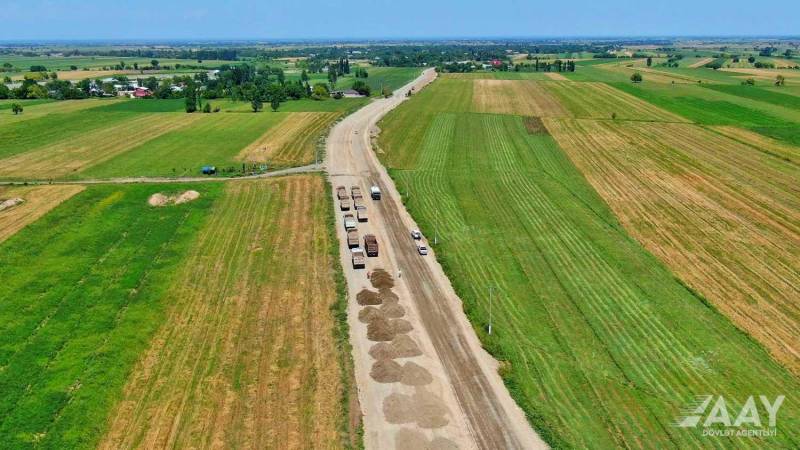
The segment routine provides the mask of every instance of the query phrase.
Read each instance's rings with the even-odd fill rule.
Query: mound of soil
[[[373,306],[368,306],[359,311],[358,319],[363,323],[368,323],[372,322],[375,318],[379,318],[386,319],[386,315],[379,309]]]
[[[394,287],[394,281],[391,275],[382,269],[377,269],[373,271],[370,277],[370,281],[373,287],[380,289],[388,289]]]
[[[188,190],[178,196],[175,200],[175,204],[180,204],[192,201],[198,199],[201,195],[196,191],[192,190]]]
[[[383,302],[399,302],[399,297],[393,292],[392,292],[391,288],[383,288],[379,290],[379,296]]]
[[[373,318],[369,323],[367,329],[367,338],[372,341],[391,341],[394,337],[396,333],[393,325],[383,316]]]
[[[366,289],[363,289],[357,294],[356,299],[359,305],[363,306],[372,305],[380,305],[382,302],[377,292]]]
[[[12,198],[4,200],[0,200],[0,211],[4,211],[5,210],[10,209],[20,204],[24,203],[25,200],[21,198]]]
[[[395,334],[402,334],[407,333],[413,330],[413,326],[407,320],[401,319],[393,319],[389,321],[392,328]]]
[[[384,302],[380,308],[380,312],[384,314],[387,318],[391,318],[395,319],[403,317],[405,315],[405,311],[403,307],[396,303],[388,303]]]
[[[383,411],[385,419],[390,423],[396,424],[415,423],[422,428],[440,428],[450,423],[446,417],[448,410],[441,400],[433,394],[417,387],[417,392],[412,395],[407,395],[396,393],[391,394],[383,400]]]
[[[420,386],[430,384],[433,380],[433,378],[429,371],[423,367],[413,362],[409,361],[402,367],[400,382],[403,384],[411,386]]]
[[[373,345],[369,351],[370,356],[376,360],[387,359],[394,359],[398,357],[396,352],[394,348],[391,343],[384,342],[380,342]]]
[[[376,381],[382,383],[394,383],[401,380],[403,373],[403,366],[390,359],[381,359],[374,363],[370,372],[370,376]]]
[[[197,191],[192,190],[188,190],[176,196],[167,196],[161,193],[156,193],[150,196],[148,200],[149,206],[158,207],[166,206],[170,204],[180,204],[189,202],[195,200],[201,196]]]
[[[420,356],[422,353],[419,347],[413,339],[409,335],[401,334],[395,337],[391,343],[393,350],[397,356],[395,357],[403,358]]]
[[[435,437],[430,442],[423,433],[415,430],[405,428],[398,431],[395,435],[395,444],[397,449],[437,450],[456,450],[459,448],[454,441],[441,437]]]

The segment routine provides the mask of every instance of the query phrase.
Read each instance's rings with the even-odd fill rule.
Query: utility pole
[[[489,285],[489,319],[488,334],[491,335],[492,333],[492,314],[493,292],[493,285]]]

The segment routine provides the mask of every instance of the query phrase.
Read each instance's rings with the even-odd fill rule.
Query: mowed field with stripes
[[[197,176],[204,165],[211,165],[234,172],[242,170],[242,164],[279,168],[314,163],[319,142],[330,125],[349,110],[363,103],[360,99],[329,100],[318,102],[309,101],[287,106],[288,112],[263,111],[253,114],[244,102],[218,101],[223,111],[211,114],[187,114],[182,111],[182,104],[172,100],[89,99],[25,104],[23,114],[13,115],[10,110],[0,111],[0,180],[111,178],[116,177]]]
[[[538,80],[489,80],[445,75],[382,120],[377,152],[391,173],[408,208],[430,240],[438,234],[437,255],[465,305],[465,309],[488,350],[500,360],[503,378],[536,429],[554,446],[601,448],[797,447],[800,442],[800,412],[794,394],[800,390],[797,367],[800,242],[798,236],[796,149],[746,130],[709,127],[605,83]],[[786,396],[775,437],[703,437],[701,428],[679,428],[674,424],[699,396],[722,395],[737,412],[749,395]],[[493,335],[487,335],[490,287],[493,292]]]

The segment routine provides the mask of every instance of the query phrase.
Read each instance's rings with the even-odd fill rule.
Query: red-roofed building
[[[132,96],[136,98],[139,98],[148,97],[152,94],[149,88],[145,87],[137,87],[133,92]]]

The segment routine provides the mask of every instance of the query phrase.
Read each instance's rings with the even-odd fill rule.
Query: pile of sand
[[[378,292],[367,290],[369,289],[362,289],[357,295],[356,297],[358,304],[363,306],[372,305],[380,305],[382,301],[379,297]]]
[[[391,341],[394,337],[396,333],[393,324],[381,315],[382,316],[375,317],[370,321],[367,327],[367,336],[370,341]],[[399,320],[398,318],[393,320]]]
[[[23,203],[25,200],[21,198],[12,198],[4,200],[0,200],[0,211],[3,211],[11,208]]]
[[[413,326],[407,320],[401,319],[393,319],[388,321],[391,325],[392,329],[395,334],[404,334],[409,332],[413,330]]]
[[[409,358],[422,355],[422,351],[413,339],[407,335],[403,334],[399,334],[390,342],[380,342],[372,346],[369,353],[375,360],[384,359]]]
[[[402,368],[400,382],[405,385],[414,386],[420,386],[430,384],[433,380],[433,378],[429,371],[423,367],[413,362],[408,361]]]
[[[398,302],[399,298],[396,294],[392,292],[390,288],[382,288],[384,289],[379,289],[379,296],[383,302]]]
[[[150,196],[148,200],[149,206],[158,207],[166,206],[170,204],[180,204],[189,202],[195,200],[201,196],[197,191],[192,190],[188,190],[176,196],[167,196],[161,193],[156,193]]]
[[[392,393],[384,399],[383,408],[384,416],[388,423],[397,424],[415,423],[422,428],[441,428],[449,423],[448,419],[445,417],[448,413],[446,406],[435,396],[417,387],[417,392],[412,395],[406,395],[398,393]]]
[[[368,323],[372,322],[376,318],[381,318],[386,319],[386,315],[379,309],[373,306],[368,306],[359,311],[358,319],[363,323]]]
[[[384,314],[388,318],[394,318],[394,319],[403,317],[405,315],[405,311],[403,307],[396,303],[388,303],[384,302],[379,311]]]
[[[400,381],[403,375],[403,366],[390,359],[383,359],[377,361],[374,363],[370,372],[370,376],[376,381],[380,383],[394,383]]]
[[[394,287],[394,282],[392,276],[382,269],[377,269],[371,273],[370,279],[372,286],[379,289],[388,289]]]

